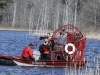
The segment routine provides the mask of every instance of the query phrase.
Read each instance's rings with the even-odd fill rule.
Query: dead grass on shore
[[[0,26],[0,30],[8,30],[19,31],[28,31],[28,29],[24,29],[16,28],[1,28]]]
[[[87,35],[86,33],[86,38],[91,39],[100,40],[100,34],[98,33],[88,33]]]

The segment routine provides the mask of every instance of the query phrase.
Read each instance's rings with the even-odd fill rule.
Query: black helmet
[[[33,46],[32,42],[31,44],[30,42],[29,46]]]

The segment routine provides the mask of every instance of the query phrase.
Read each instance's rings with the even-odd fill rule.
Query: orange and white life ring
[[[73,54],[75,52],[75,48],[74,44],[70,43],[69,43],[65,45],[65,49],[66,53],[71,54]],[[68,47],[71,46],[72,47],[72,51],[68,51]]]

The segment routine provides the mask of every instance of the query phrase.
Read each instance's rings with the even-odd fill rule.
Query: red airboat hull
[[[1,55],[0,58],[0,65],[13,66],[17,65],[20,66],[36,66],[49,67],[67,67],[71,66],[72,67],[83,67],[86,63],[86,61],[63,61],[59,60],[55,61],[49,60],[39,60],[35,61],[31,60],[25,60],[20,57],[22,56],[17,56],[15,57],[11,56],[7,56]]]

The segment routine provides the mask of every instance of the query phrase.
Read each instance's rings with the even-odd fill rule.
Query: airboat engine
[[[53,39],[57,40],[57,43],[60,43],[58,44],[63,46],[58,46],[58,48],[60,47],[61,47],[63,48],[59,50],[59,48],[58,51],[64,50],[63,51],[64,53],[59,52],[62,53],[59,55],[64,56],[64,59],[69,60],[70,62],[70,60],[74,61],[83,60],[84,56],[84,52],[86,40],[85,34],[84,36],[83,33],[78,30],[78,28],[70,24],[67,25],[63,25],[58,28],[54,33],[52,36]],[[62,40],[60,39],[64,39],[65,40],[64,43],[60,41]],[[57,51],[57,45],[56,43],[55,47],[56,45],[55,51]]]

